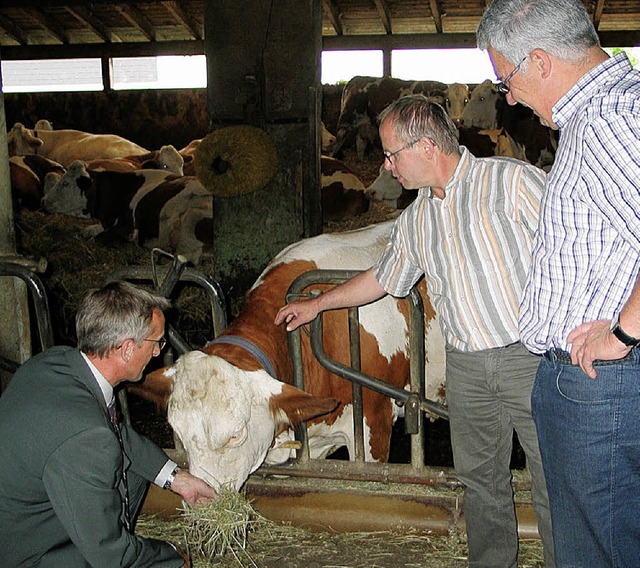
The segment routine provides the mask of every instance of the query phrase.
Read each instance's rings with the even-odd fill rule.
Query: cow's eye
[[[228,441],[226,445],[228,447],[235,447],[240,445],[246,440],[248,432],[246,426],[240,430],[234,433],[234,434]]]

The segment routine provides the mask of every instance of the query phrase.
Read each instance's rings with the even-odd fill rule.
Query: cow
[[[447,112],[455,124],[458,125],[463,112],[470,99],[470,91],[468,85],[459,83],[452,83],[447,88],[445,95],[445,107]]]
[[[375,201],[380,201],[390,207],[398,209],[405,209],[417,196],[417,189],[407,190],[401,184],[393,175],[391,171],[382,164],[379,169],[378,177],[366,188],[366,192],[369,198]]]
[[[24,156],[13,156],[9,158],[10,180],[13,198],[16,205],[34,211],[40,209],[44,191],[45,177],[49,174],[49,179],[53,176],[61,177],[65,172],[64,167],[58,163],[38,155],[28,155]]]
[[[421,93],[441,104],[445,103],[447,84],[435,81],[411,81],[385,77],[380,78],[363,76],[354,76],[345,86],[342,94],[340,115],[337,122],[336,144],[331,156],[338,157],[344,148],[355,145],[358,159],[362,161],[366,151],[370,146],[379,145],[379,140],[376,121],[380,112],[395,100],[405,95]]]
[[[211,251],[213,234],[213,205],[211,195],[194,176],[178,176],[162,170],[140,170],[128,173],[99,170],[89,170],[83,161],[75,161],[69,167],[65,175],[52,186],[46,183],[43,205],[47,212],[68,214],[75,217],[96,219],[105,233],[100,238],[105,241],[111,238],[134,241],[147,248],[159,247],[171,253],[183,255],[194,264],[198,263],[202,254]]]
[[[184,157],[171,145],[165,145],[158,150],[142,154],[120,157],[89,160],[85,163],[90,170],[105,170],[123,172],[130,172],[142,169],[161,169],[180,176],[184,175]]]
[[[321,138],[321,153],[327,154],[331,152],[336,143],[336,137],[332,134],[328,130],[323,122],[320,122]]]
[[[369,210],[370,200],[366,193],[364,185],[357,175],[342,161],[323,155],[321,161],[322,218],[324,223],[341,221],[348,217],[361,215]]]
[[[489,79],[473,89],[469,102],[460,118],[460,128],[467,128],[474,127],[480,130],[489,130],[504,129],[504,133],[510,137],[517,148],[522,149],[523,159],[528,162],[548,172],[554,160],[558,140],[557,131],[542,125],[531,109],[518,104],[512,106],[508,104],[505,97]]]
[[[216,488],[227,485],[239,490],[251,472],[263,463],[280,464],[295,455],[292,429],[302,421],[308,420],[310,458],[323,458],[344,445],[354,459],[352,388],[350,382],[334,375],[319,364],[311,353],[308,335],[301,333],[304,392],[292,387],[293,373],[285,328],[274,324],[275,314],[284,303],[289,286],[298,275],[313,269],[338,269],[365,270],[375,262],[388,242],[393,222],[385,222],[349,232],[325,234],[300,241],[287,247],[270,262],[248,293],[241,312],[225,331],[201,350],[186,353],[173,366],[150,373],[143,382],[129,385],[127,390],[168,408],[168,421],[186,448],[191,473],[201,477]],[[359,317],[361,361],[362,372],[401,388],[407,386],[409,374],[409,332],[407,302],[388,296],[360,309]],[[365,460],[382,462],[388,461],[392,426],[400,411],[392,400],[370,389],[363,389]],[[431,305],[422,287],[425,308],[427,371],[426,397],[441,401],[444,393],[444,343]],[[328,356],[344,364],[349,365],[348,317],[344,309],[323,314],[323,343]],[[314,285],[312,289],[326,289],[326,285]]]
[[[76,130],[32,130],[27,128],[21,123],[15,123],[7,136],[9,156],[33,154],[41,155],[60,163],[66,168],[73,160],[89,160],[101,158],[111,158],[149,153],[148,150],[122,137],[111,134],[93,134]]]

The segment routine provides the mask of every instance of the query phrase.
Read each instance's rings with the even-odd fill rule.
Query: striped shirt
[[[461,160],[446,186],[444,199],[433,198],[428,188],[421,189],[415,202],[406,209],[394,225],[390,242],[374,269],[375,278],[387,292],[395,296],[405,296],[424,273],[429,294],[439,317],[445,339],[452,346],[463,351],[475,351],[504,346],[518,341],[517,312],[528,270],[533,237],[538,221],[538,210],[546,173],[530,165],[508,158],[476,158],[462,146]]]
[[[567,335],[582,322],[613,318],[629,298],[640,269],[640,73],[632,69],[626,56],[622,53],[597,66],[584,76],[553,107],[553,119],[560,129],[560,141],[553,167],[548,177],[540,212],[540,228],[534,244],[531,272],[521,307],[520,325],[522,341],[533,352],[541,353],[552,347],[568,350]]]

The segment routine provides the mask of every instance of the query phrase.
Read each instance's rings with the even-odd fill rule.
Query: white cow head
[[[65,174],[58,178],[45,177],[44,196],[42,202],[44,209],[50,213],[59,213],[82,218],[89,218],[90,216],[87,210],[88,204],[87,192],[92,182],[85,163],[77,159],[70,164]]]
[[[261,465],[269,452],[278,451],[278,461],[282,462],[291,455],[290,445],[279,448],[273,443],[281,432],[306,420],[332,411],[339,404],[337,399],[310,395],[274,379],[263,370],[245,371],[234,366],[222,358],[195,351],[186,354],[164,374],[173,378],[174,385],[168,406],[168,420],[186,449],[191,473],[203,479],[216,489],[224,485],[232,486],[239,490],[249,475]]]
[[[496,85],[489,78],[473,89],[469,102],[466,106],[460,117],[460,124],[466,128],[475,127],[482,129],[494,129],[498,127],[498,101],[502,95],[498,91]]]
[[[11,130],[8,132],[7,137],[8,152],[9,156],[17,156],[35,154],[37,150],[43,143],[42,139],[37,138],[31,130],[26,128],[22,123],[15,123]]]
[[[164,145],[158,152],[157,163],[158,169],[162,169],[180,176],[184,175],[183,169],[184,167],[184,158],[173,145]],[[147,167],[144,163],[142,167]]]
[[[398,198],[401,196],[403,188],[401,184],[393,175],[391,171],[386,169],[383,164],[379,169],[379,175],[366,190],[367,195],[372,199],[378,201],[382,201],[388,206],[396,208]]]

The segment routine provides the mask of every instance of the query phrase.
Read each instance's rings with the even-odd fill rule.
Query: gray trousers
[[[484,567],[507,568],[517,566],[518,538],[510,468],[514,428],[525,452],[532,479],[532,499],[544,547],[545,567],[555,567],[550,513],[536,430],[531,413],[531,392],[540,359],[527,351],[520,343],[505,347],[466,353],[447,346],[447,375],[446,396],[449,413],[452,446],[456,476],[465,484],[464,510],[469,552],[469,566],[475,568]]]

